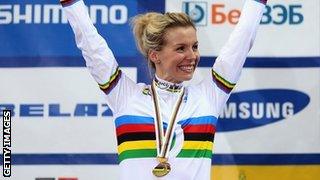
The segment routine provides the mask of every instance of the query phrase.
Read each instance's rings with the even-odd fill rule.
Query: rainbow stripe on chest
[[[131,116],[126,115],[118,117],[115,121],[118,146],[119,163],[120,162],[126,159],[137,158],[154,158],[157,156],[156,143],[155,129],[154,124],[154,119],[151,117],[135,116],[129,115]],[[211,158],[212,154],[213,140],[214,139],[215,127],[217,119],[212,116],[205,116],[203,117],[191,118],[184,120],[178,122],[183,129],[184,137],[183,147],[177,157],[180,158]],[[166,124],[164,124],[164,128],[166,128]]]

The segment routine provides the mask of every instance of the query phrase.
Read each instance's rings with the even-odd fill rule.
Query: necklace
[[[173,111],[171,115],[169,123],[165,134],[164,136],[164,132],[161,114],[161,109],[159,104],[158,95],[155,89],[156,83],[157,82],[153,81],[151,86],[151,90],[156,117],[155,120],[156,139],[157,141],[157,159],[159,163],[152,171],[155,176],[160,177],[167,175],[170,172],[171,168],[170,164],[168,162],[169,146],[171,143],[173,138],[174,128],[176,124],[176,117],[180,107],[183,97],[184,93],[184,89],[182,86],[182,90],[179,93],[179,95],[174,107]]]

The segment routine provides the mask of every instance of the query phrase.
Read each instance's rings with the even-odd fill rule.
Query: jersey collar
[[[153,82],[154,81],[157,88],[171,92],[180,92],[182,87],[183,87],[183,83],[172,83],[159,78],[156,74],[154,78]]]

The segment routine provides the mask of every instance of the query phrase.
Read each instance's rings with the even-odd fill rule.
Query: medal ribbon
[[[155,121],[155,125],[157,144],[157,150],[158,160],[166,162],[168,157],[169,151],[169,146],[171,143],[173,138],[174,128],[176,124],[176,118],[183,98],[184,92],[184,86],[181,90],[178,98],[176,102],[172,113],[170,119],[167,129],[166,133],[164,136],[164,131],[162,119],[160,106],[159,104],[158,95],[155,89],[155,81],[153,81],[151,87],[151,91],[153,99],[156,117]]]

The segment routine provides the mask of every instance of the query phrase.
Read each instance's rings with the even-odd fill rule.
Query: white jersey
[[[147,180],[154,179],[177,180],[206,180],[210,179],[212,153],[214,137],[218,115],[228,98],[239,77],[248,52],[253,42],[263,11],[265,0],[247,0],[245,4],[238,24],[217,59],[210,73],[198,84],[185,87],[185,92],[181,106],[177,116],[177,124],[174,129],[174,138],[172,142],[168,161],[171,165],[171,173],[161,178],[155,177],[152,173],[153,168],[157,165],[157,149],[154,120],[155,114],[149,85],[134,82],[122,73],[112,53],[104,39],[98,34],[90,19],[83,1],[66,0],[62,4],[70,24],[74,32],[77,46],[81,50],[87,66],[92,75],[106,95],[107,102],[114,114],[118,146],[119,164],[121,171],[121,180]],[[166,128],[182,84],[172,84],[158,78],[156,89],[158,93],[164,127]]]

